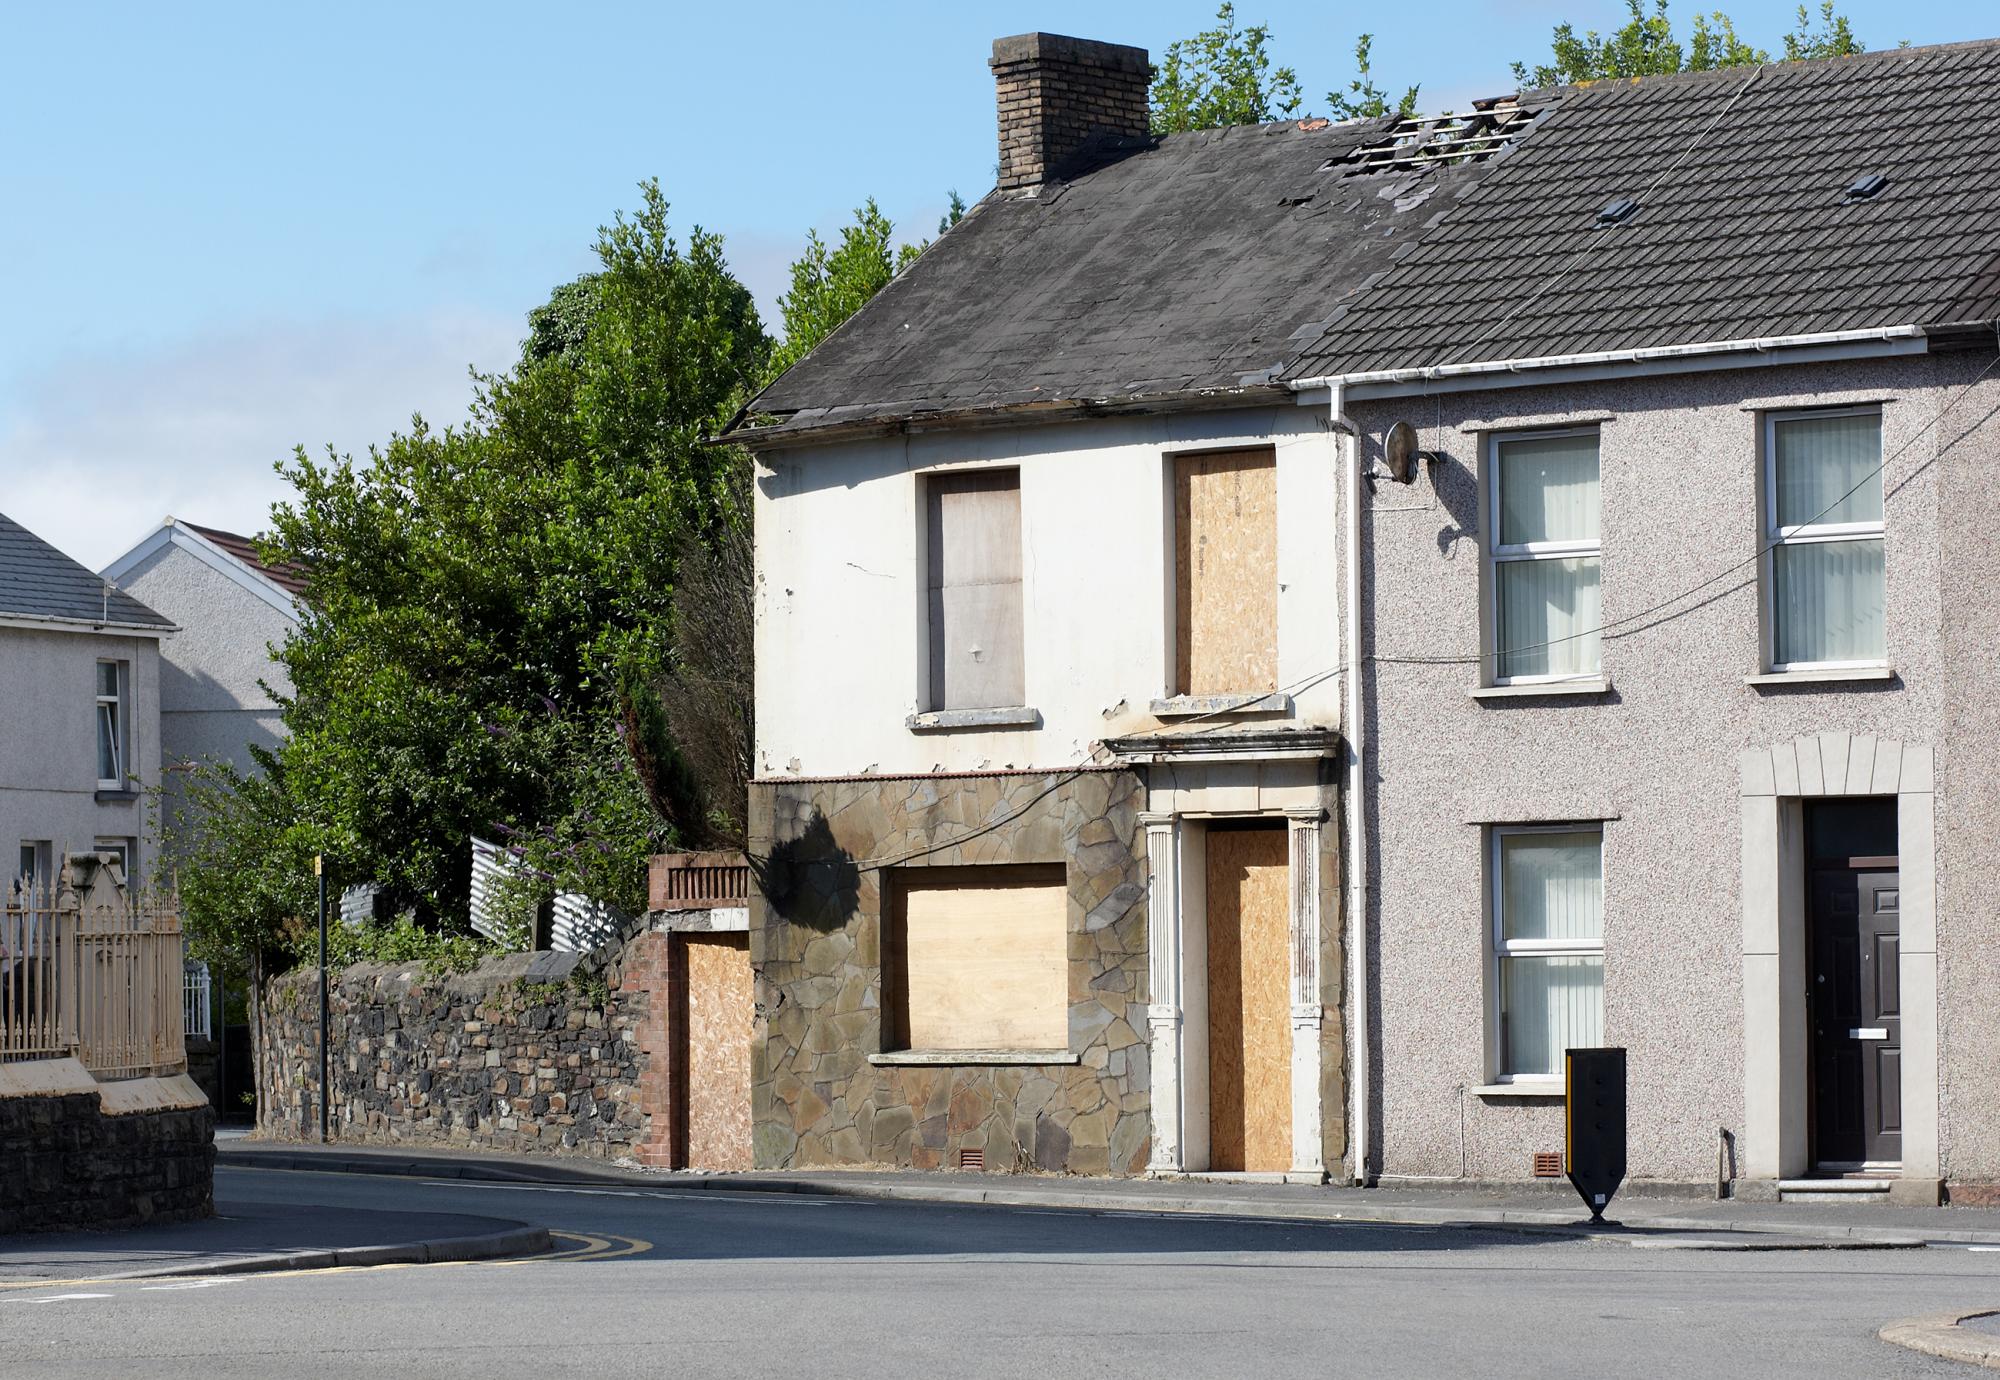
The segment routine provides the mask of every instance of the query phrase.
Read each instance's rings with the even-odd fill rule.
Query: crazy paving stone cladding
[[[1030,1169],[1098,1175],[1143,1173],[1149,1154],[1145,842],[1138,816],[1144,791],[1131,773],[1094,771],[956,778],[767,782],[751,786],[751,853],[759,862],[762,892],[751,901],[751,947],[763,1035],[753,1051],[753,1144],[758,1168],[876,1165],[918,1168],[957,1167],[961,1150],[981,1150],[988,1170]],[[1069,898],[1069,1032],[1076,1065],[876,1066],[867,1057],[883,1050],[882,871],[875,863],[923,851],[908,868],[1057,862],[1065,866]]]
[[[607,970],[576,964],[577,955],[505,954],[466,974],[432,977],[413,965],[361,964],[340,973],[332,989],[332,1138],[351,1142],[459,1146],[664,1163],[670,1133],[663,1033],[665,993],[652,990],[667,936],[649,933],[630,942]],[[318,991],[316,971],[303,969],[270,985],[260,1071],[260,1126],[266,1136],[317,1137]]]

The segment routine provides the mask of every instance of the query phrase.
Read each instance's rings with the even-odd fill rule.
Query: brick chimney
[[[1043,33],[1032,33],[995,40],[990,65],[996,79],[999,134],[999,190],[1026,190],[1062,176],[1093,150],[1112,140],[1144,138],[1149,132],[1149,56],[1145,49]]]

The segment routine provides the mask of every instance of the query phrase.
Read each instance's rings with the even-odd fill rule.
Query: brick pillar
[[[677,970],[671,934],[654,932],[636,937],[625,949],[620,992],[646,993],[646,1012],[635,1029],[646,1062],[639,1078],[639,1104],[648,1121],[644,1139],[635,1147],[635,1157],[647,1167],[674,1168],[680,1135],[676,1089],[680,1047],[674,1027],[677,1008],[675,982],[685,978]]]

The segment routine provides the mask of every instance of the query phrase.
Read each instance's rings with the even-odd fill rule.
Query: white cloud
[[[414,412],[438,426],[461,419],[471,395],[467,366],[491,370],[511,362],[526,327],[518,317],[448,312],[413,318],[272,323],[194,337],[156,349],[69,356],[10,382],[0,420],[0,510],[86,565],[100,569],[170,515],[241,532],[262,530],[271,504],[287,493],[271,466],[301,444],[317,455],[328,444],[356,454],[407,425]]]

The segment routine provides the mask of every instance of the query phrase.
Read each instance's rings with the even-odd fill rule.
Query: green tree
[[[815,231],[809,231],[804,253],[789,266],[790,288],[779,300],[783,329],[782,342],[772,355],[767,375],[774,379],[831,334],[929,246],[928,240],[894,246],[894,226],[871,197],[855,210],[853,222],[841,229],[837,245],[830,245]],[[964,217],[966,205],[956,190],[951,191],[937,231],[941,236]]]
[[[1231,125],[1262,123],[1296,116],[1302,107],[1302,90],[1292,67],[1272,67],[1269,51],[1270,30],[1265,24],[1239,29],[1233,3],[1224,0],[1217,12],[1215,27],[1170,44],[1154,72],[1150,94],[1152,132],[1164,134]]]
[[[1537,88],[1610,79],[1755,65],[1772,61],[1770,53],[1740,38],[1730,17],[1719,11],[1694,16],[1685,44],[1675,33],[1666,0],[1655,0],[1650,14],[1641,0],[1627,0],[1628,22],[1606,35],[1587,30],[1580,38],[1570,23],[1557,25],[1552,36],[1552,62],[1532,66],[1516,61],[1511,70],[1523,88]],[[1821,0],[1817,28],[1803,5],[1797,11],[1795,29],[1782,38],[1786,59],[1852,56],[1865,50],[1846,18],[1836,13],[1835,0]]]
[[[1420,88],[1416,84],[1408,87],[1392,108],[1387,93],[1376,86],[1372,78],[1371,63],[1373,34],[1363,33],[1357,41],[1355,52],[1357,72],[1344,91],[1330,92],[1327,97],[1332,119],[1378,118],[1392,114],[1399,118],[1407,118],[1416,112]]]
[[[274,511],[273,554],[313,571],[301,627],[280,654],[295,689],[282,702],[290,738],[281,755],[287,789],[343,877],[374,880],[430,924],[466,913],[468,836],[498,834],[549,881],[634,909],[643,895],[642,857],[668,835],[619,736],[627,686],[654,681],[670,661],[676,571],[686,551],[715,535],[732,514],[730,453],[707,440],[763,371],[770,348],[748,293],[728,272],[719,238],[696,229],[684,248],[669,233],[665,198],[647,183],[643,209],[602,229],[584,328],[542,331],[558,348],[527,347],[513,371],[480,377],[467,424],[436,433],[420,420],[363,459],[299,455],[281,470],[297,495]],[[578,296],[559,289],[553,301],[573,318]]]

